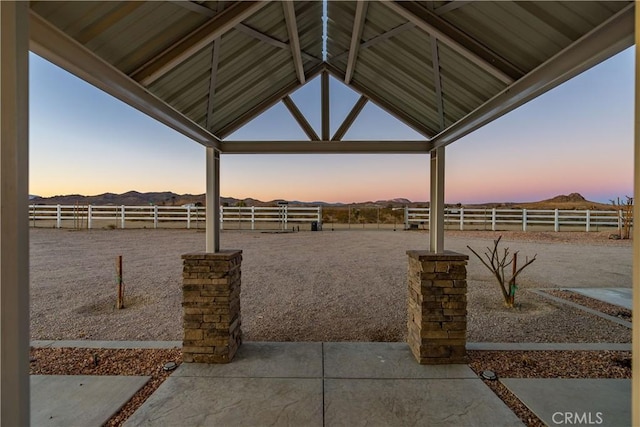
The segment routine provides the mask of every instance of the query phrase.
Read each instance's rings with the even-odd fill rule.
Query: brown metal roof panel
[[[283,9],[281,2],[272,2],[245,21],[243,23],[263,33],[283,42],[288,41],[288,35]]]
[[[485,73],[476,66],[446,46],[439,44],[439,59],[441,67],[441,77],[446,125],[450,125],[452,121],[460,119],[505,88],[505,84]]]
[[[441,17],[478,40],[486,46],[527,73],[565,47],[625,6],[628,2],[566,2],[471,2]]]
[[[343,2],[328,2],[327,9],[328,22],[327,23],[327,57],[328,59],[349,49],[350,45],[356,6],[355,2],[351,1]]]
[[[214,109],[214,124],[212,131],[216,134],[239,117],[259,105],[266,100],[272,98],[272,94],[291,84],[296,82],[295,71],[291,63],[291,70],[284,66],[278,71],[269,75],[264,75],[262,79],[253,80],[250,84],[246,85],[246,91],[236,92],[237,96],[227,102],[220,100],[216,101],[216,105],[222,105],[222,108]],[[228,99],[221,93],[221,98]]]
[[[369,52],[360,59],[360,66],[356,68],[353,78],[354,82],[363,86],[374,92],[380,97],[398,109],[403,110],[416,121],[421,123],[432,130],[436,129],[437,117],[433,87],[426,84],[421,84],[399,70],[386,67],[379,68],[380,59],[373,52]]]
[[[393,13],[385,6],[376,2],[371,1],[368,6],[365,24],[362,36],[362,41],[368,41],[384,33],[405,23],[407,21],[394,13]]]
[[[32,5],[33,10],[104,59],[128,73],[208,19],[172,3],[148,2],[39,2]]]
[[[295,9],[297,20],[297,24],[301,48],[301,50],[319,59],[322,59],[322,51],[323,45],[322,40],[323,28],[322,15],[323,6],[321,1],[307,1],[305,2],[295,2]]]

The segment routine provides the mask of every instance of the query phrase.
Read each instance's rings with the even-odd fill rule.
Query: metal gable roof
[[[531,99],[574,75],[633,44],[633,1],[556,1],[526,2],[513,1],[327,2],[326,59],[323,63],[323,3],[319,1],[273,2],[216,1],[118,2],[32,1],[32,50],[206,145],[221,147],[219,141],[323,71],[329,72],[431,140],[427,148],[444,145]]]

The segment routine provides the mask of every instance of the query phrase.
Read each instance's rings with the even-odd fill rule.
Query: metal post
[[[635,125],[634,140],[634,204],[633,208],[634,216],[633,239],[633,262],[632,287],[633,309],[635,313],[640,313],[640,226],[635,226],[640,218],[640,175],[640,55],[635,55],[635,98],[634,121]],[[636,315],[632,319],[632,389],[631,402],[640,402],[640,316]],[[640,426],[640,405],[632,404],[632,414],[631,425]],[[637,28],[638,22],[640,22],[640,8],[636,6],[635,11],[635,17],[636,27],[635,38],[636,46],[640,45],[640,32]]]
[[[57,213],[56,228],[60,229],[61,227],[61,205],[58,204],[57,207]]]
[[[121,229],[124,229],[125,227],[125,207],[123,204],[121,207]]]
[[[445,167],[445,151],[444,146],[431,151],[430,172],[431,176],[430,183],[430,208],[429,223],[430,251],[434,253],[444,253],[444,189]]]
[[[558,232],[559,230],[559,211],[560,210],[556,209],[554,211],[554,232]]]
[[[219,214],[220,218],[220,230],[224,229],[224,220],[225,222],[224,216],[225,210],[223,206],[220,206]]]
[[[206,239],[206,252],[213,253],[219,252],[220,248],[219,240],[220,234],[220,173],[220,153],[211,147],[207,147],[206,150]]]
[[[88,229],[92,229],[92,205],[88,205],[87,212],[87,225]]]
[[[189,205],[187,205],[187,229],[190,229],[191,227],[191,206]]]
[[[255,206],[252,206],[251,209],[251,229],[254,230],[255,230]]]
[[[525,233],[527,230],[527,210],[526,208],[522,210],[522,229]]]
[[[459,214],[459,218],[460,222],[459,227],[460,231],[463,231],[464,229],[464,208],[460,208]]]
[[[319,227],[320,231],[322,228],[322,216],[323,218],[322,211],[322,206],[318,206],[318,216],[317,220]]]
[[[0,426],[26,426],[30,425],[29,354],[29,285],[28,173],[29,155],[28,147],[29,135],[29,62],[28,58],[29,44],[29,2],[16,2],[0,1],[0,108],[0,204],[2,208],[0,216],[0,371],[2,380],[0,387]]]
[[[331,139],[330,130],[330,111],[329,88],[329,75],[327,71],[323,71],[321,75],[321,133],[321,137],[323,141],[328,141]]]

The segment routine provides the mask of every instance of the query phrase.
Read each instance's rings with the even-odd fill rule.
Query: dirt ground
[[[365,230],[325,231],[320,232],[278,233],[222,231],[221,248],[243,250],[241,307],[243,336],[248,341],[404,341],[406,331],[407,265],[406,250],[428,248],[428,233],[419,231]],[[205,236],[203,230],[107,230],[75,231],[37,228],[30,231],[31,339],[168,340],[182,340],[181,278],[182,254],[204,250]],[[597,287],[631,287],[632,251],[630,242],[609,240],[607,233],[562,232],[451,232],[446,233],[446,248],[470,255],[468,270],[468,342],[630,342],[630,330],[603,319],[551,301],[526,291],[531,288]],[[537,255],[539,259],[522,274],[517,298],[521,306],[513,310],[503,308],[499,288],[490,274],[465,246],[483,252],[499,234],[503,235],[503,244],[523,257]],[[115,262],[118,255],[123,255],[126,309],[115,310],[116,282]]]

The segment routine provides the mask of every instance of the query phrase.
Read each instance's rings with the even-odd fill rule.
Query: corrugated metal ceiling
[[[32,1],[31,10],[97,56],[139,83],[154,95],[214,135],[223,138],[324,70],[348,82],[355,89],[429,138],[453,125],[526,76],[632,3],[628,1],[554,1],[532,2],[509,1],[453,2],[368,2],[357,40],[352,40],[359,6],[354,2],[327,2],[326,62],[323,62],[323,3],[319,1],[294,2],[294,26],[287,18],[287,5],[280,2],[128,2]],[[357,55],[348,54],[354,41],[359,47]],[[305,74],[302,81],[298,70],[301,66]]]

